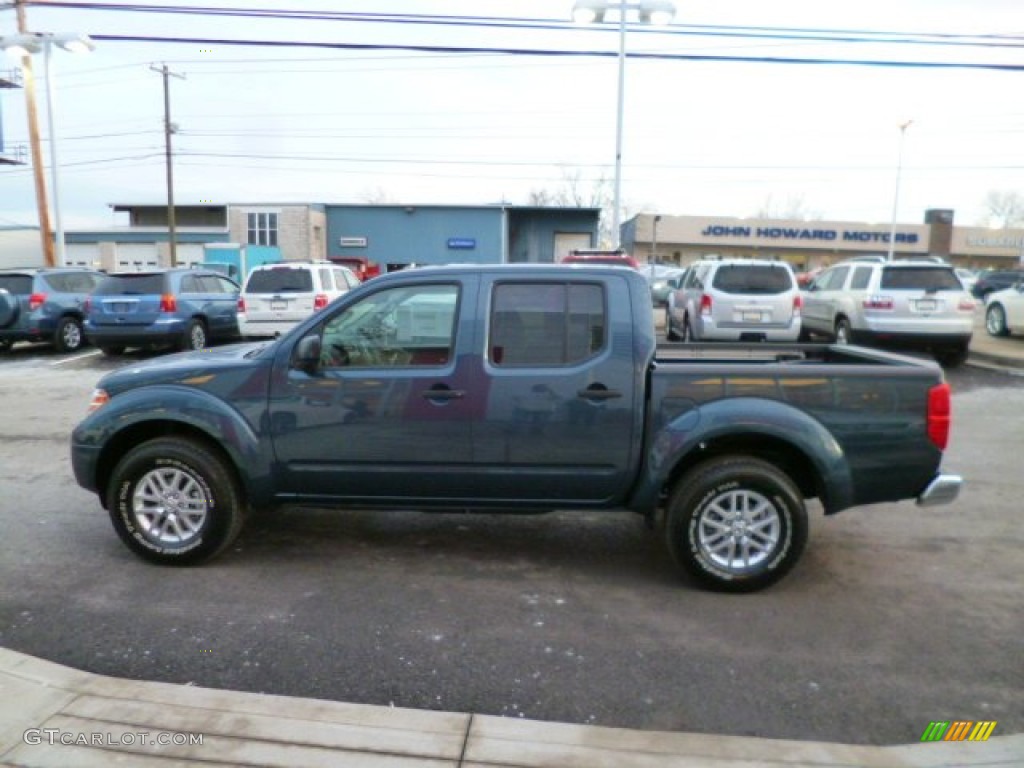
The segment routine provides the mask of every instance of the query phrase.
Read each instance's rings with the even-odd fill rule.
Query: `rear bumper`
[[[286,320],[271,320],[263,321],[246,319],[239,315],[238,323],[240,335],[244,337],[256,337],[263,338],[280,336],[292,330],[301,320],[290,321]]]
[[[148,326],[97,326],[87,322],[84,330],[86,339],[95,346],[128,346],[135,347],[142,346],[175,344],[183,338],[186,325],[185,320],[176,320],[159,322]]]
[[[917,499],[917,505],[924,507],[937,506],[951,503],[957,499],[963,481],[961,476],[950,474],[941,473],[936,475]]]

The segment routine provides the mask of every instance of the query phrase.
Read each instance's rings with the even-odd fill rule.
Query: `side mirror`
[[[314,374],[320,365],[321,349],[321,340],[319,335],[312,334],[302,338],[296,345],[292,354],[291,365],[293,369],[300,370],[310,375]]]

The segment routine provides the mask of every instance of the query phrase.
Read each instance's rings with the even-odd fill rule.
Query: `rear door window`
[[[787,292],[793,289],[793,279],[790,271],[783,266],[748,264],[723,264],[715,273],[712,284],[714,288],[725,293],[755,295],[773,295]]]
[[[566,283],[502,283],[494,288],[490,321],[489,359],[492,364],[503,367],[518,366],[560,366],[577,364],[599,353],[605,347],[607,322],[603,287],[598,284]]]
[[[935,267],[924,266],[920,267],[887,267],[883,269],[880,288],[892,290],[912,290],[933,291],[948,290],[963,291],[962,286],[954,271],[946,267]]]

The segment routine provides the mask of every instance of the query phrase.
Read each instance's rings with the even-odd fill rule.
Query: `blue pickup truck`
[[[111,372],[98,383],[88,415],[72,433],[72,463],[78,484],[97,493],[123,542],[139,556],[160,563],[196,564],[223,552],[238,535],[249,509],[291,504],[339,507],[514,511],[632,509],[662,534],[675,561],[696,583],[726,591],[750,591],[772,584],[793,567],[804,549],[808,527],[806,501],[817,498],[828,515],[858,505],[914,499],[922,506],[955,500],[962,480],[939,469],[950,426],[950,391],[937,364],[853,346],[736,344],[658,345],[647,282],[637,271],[619,267],[502,265],[423,268],[384,275],[354,290],[273,343],[238,345],[173,355]]]

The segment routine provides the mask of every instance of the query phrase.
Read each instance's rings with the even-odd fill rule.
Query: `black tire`
[[[8,352],[13,345],[13,342],[7,339],[0,339],[0,353]]]
[[[969,354],[969,349],[968,345],[958,345],[958,346],[947,348],[936,353],[936,359],[943,367],[950,368],[955,368],[961,366],[967,361]]]
[[[841,317],[836,320],[834,331],[834,335],[835,343],[844,345],[852,343],[852,331],[849,320],[845,317]]]
[[[107,489],[108,510],[116,532],[132,552],[144,560],[162,564],[190,565],[211,559],[231,545],[241,531],[245,517],[244,501],[236,479],[224,460],[197,441],[177,436],[150,440],[130,450],[116,466]]]
[[[773,584],[789,572],[799,559],[806,544],[808,529],[806,509],[798,489],[788,476],[766,461],[744,456],[725,456],[695,467],[679,480],[670,498],[666,516],[665,536],[669,552],[682,571],[705,587],[719,591],[738,593],[755,591]],[[746,564],[740,559],[744,545]]]
[[[193,318],[188,323],[181,341],[178,348],[184,351],[195,351],[203,349],[207,346],[207,330],[205,325],[201,319]]]
[[[996,303],[989,306],[986,311],[985,322],[986,329],[989,334],[994,337],[1004,337],[1010,335],[1010,331],[1006,321],[1006,315],[1005,310],[1002,305]]]
[[[672,342],[680,341],[680,337],[676,332],[672,324],[671,314],[668,308],[666,306],[665,317],[666,339]]]
[[[798,336],[798,343],[810,343],[813,341],[813,337],[812,333],[802,326]]]
[[[103,354],[109,356],[114,356],[123,354],[125,347],[120,345],[105,345],[98,347]]]
[[[54,346],[57,352],[61,353],[78,351],[86,344],[81,321],[75,317],[65,316],[59,320],[54,336]]]

